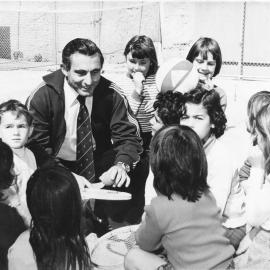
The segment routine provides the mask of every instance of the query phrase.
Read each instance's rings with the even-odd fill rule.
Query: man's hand
[[[107,186],[120,187],[125,183],[125,187],[128,187],[130,184],[130,178],[127,173],[125,169],[121,164],[119,164],[112,166],[110,169],[105,172],[100,176],[100,180]]]

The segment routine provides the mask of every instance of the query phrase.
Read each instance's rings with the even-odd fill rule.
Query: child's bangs
[[[199,54],[200,55],[201,55],[203,60],[208,60],[208,53],[211,53],[213,55],[213,59],[216,60],[216,58],[215,51],[211,48],[209,46],[205,46],[201,48]]]
[[[135,48],[131,50],[131,54],[133,58],[142,59],[146,58],[150,58],[149,55],[149,54],[147,49],[139,48]]]

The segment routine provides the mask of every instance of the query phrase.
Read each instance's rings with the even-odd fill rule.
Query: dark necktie
[[[92,132],[89,114],[85,104],[85,97],[79,95],[77,98],[80,103],[80,108],[77,120],[77,154],[76,158],[77,162],[77,174],[83,176],[91,182],[94,182],[95,178],[94,162],[93,157],[92,133]]]

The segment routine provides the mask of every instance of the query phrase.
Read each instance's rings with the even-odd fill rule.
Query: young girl
[[[219,95],[215,90],[207,90],[199,86],[197,88],[185,94],[186,109],[186,113],[180,121],[180,125],[186,125],[192,128],[199,136],[202,141],[207,158],[208,168],[207,182],[216,200],[217,205],[220,209],[226,231],[226,235],[230,240],[234,247],[237,248],[241,240],[245,235],[244,200],[244,192],[240,186],[234,173],[232,158],[227,146],[219,139],[224,133],[226,126],[226,118],[221,106]]]
[[[123,93],[127,98],[130,106],[133,112],[136,117],[140,127],[140,134],[143,140],[144,151],[148,151],[151,138],[151,131],[150,120],[153,115],[153,103],[158,92],[155,82],[155,76],[158,68],[158,64],[156,52],[152,39],[144,35],[136,35],[126,45],[124,52],[127,68],[127,72],[123,79],[117,83],[123,89]]]
[[[241,243],[238,252],[238,254],[244,251],[247,251],[235,259],[237,269],[269,269],[270,265],[269,257],[270,255],[269,243],[270,239],[269,229],[270,231],[270,202],[269,198],[270,190],[270,180],[269,176],[270,170],[270,116],[270,103],[267,104],[257,114],[254,120],[255,125],[253,126],[257,139],[258,145],[263,154],[264,160],[264,178],[261,174],[257,175],[251,173],[250,177],[248,180],[249,184],[249,188],[247,190],[246,209],[247,219],[247,225],[254,227],[248,233],[245,239]],[[251,172],[254,170],[252,165]]]
[[[8,257],[9,270],[43,269],[80,270],[91,269],[91,264],[88,246],[81,230],[82,203],[79,188],[75,178],[70,171],[61,166],[50,166],[37,169],[30,178],[27,184],[27,204],[32,217],[32,221],[30,231],[25,232],[20,235],[14,244],[9,250]]]
[[[199,86],[198,87],[184,94],[186,111],[185,115],[181,118],[180,123],[182,125],[186,125],[192,128],[198,135],[202,141],[206,155],[208,164],[208,173],[207,182],[216,199],[217,204],[223,213],[230,190],[233,173],[231,159],[230,155],[225,145],[217,139],[223,135],[225,130],[227,121],[224,113],[221,107],[219,95],[214,89],[209,91]]]
[[[154,136],[150,148],[150,162],[154,177],[154,186],[157,192],[157,197],[152,200],[150,205],[145,207],[145,218],[137,231],[135,235],[136,241],[140,248],[134,248],[128,254],[125,260],[125,269],[156,269],[160,266],[166,264],[164,260],[152,253],[162,247],[166,250],[168,261],[166,269],[210,269],[215,268],[226,269],[230,264],[234,250],[225,236],[219,215],[219,211],[215,203],[215,199],[209,191],[206,180],[207,174],[207,162],[200,139],[194,131],[188,127],[184,126],[175,125],[161,128]]]
[[[219,74],[221,68],[222,62],[222,56],[221,51],[219,45],[216,40],[211,38],[203,37],[197,40],[192,46],[186,58],[188,60],[193,64],[193,68],[197,70],[199,78],[199,83],[203,85],[207,90],[214,89],[219,93],[221,100],[221,104],[224,111],[227,105],[227,98],[226,94],[223,89],[213,84],[212,78]]]
[[[245,160],[244,164],[241,168],[239,172],[239,177],[242,185],[245,186],[251,181],[244,181],[249,178],[250,174],[251,166],[263,168],[263,157],[262,152],[258,149],[257,140],[257,136],[255,130],[255,126],[256,118],[258,113],[261,109],[263,107],[266,105],[270,104],[270,92],[268,91],[259,91],[251,96],[248,102],[247,109],[247,113],[248,119],[246,125],[247,123],[247,131],[250,133],[253,147],[250,149],[250,153],[248,153],[249,157]]]
[[[9,248],[15,241],[20,234],[27,228],[22,217],[20,215],[21,211],[20,206],[17,202],[18,202],[18,198],[16,186],[16,177],[14,176],[13,165],[13,155],[12,151],[8,145],[4,143],[0,140],[0,205],[0,269],[7,270],[7,253]]]

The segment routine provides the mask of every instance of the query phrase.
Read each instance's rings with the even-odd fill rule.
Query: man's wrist
[[[125,168],[125,170],[128,174],[130,171],[130,166],[127,164],[123,162],[120,161],[116,163],[117,166],[121,166],[124,170]]]

